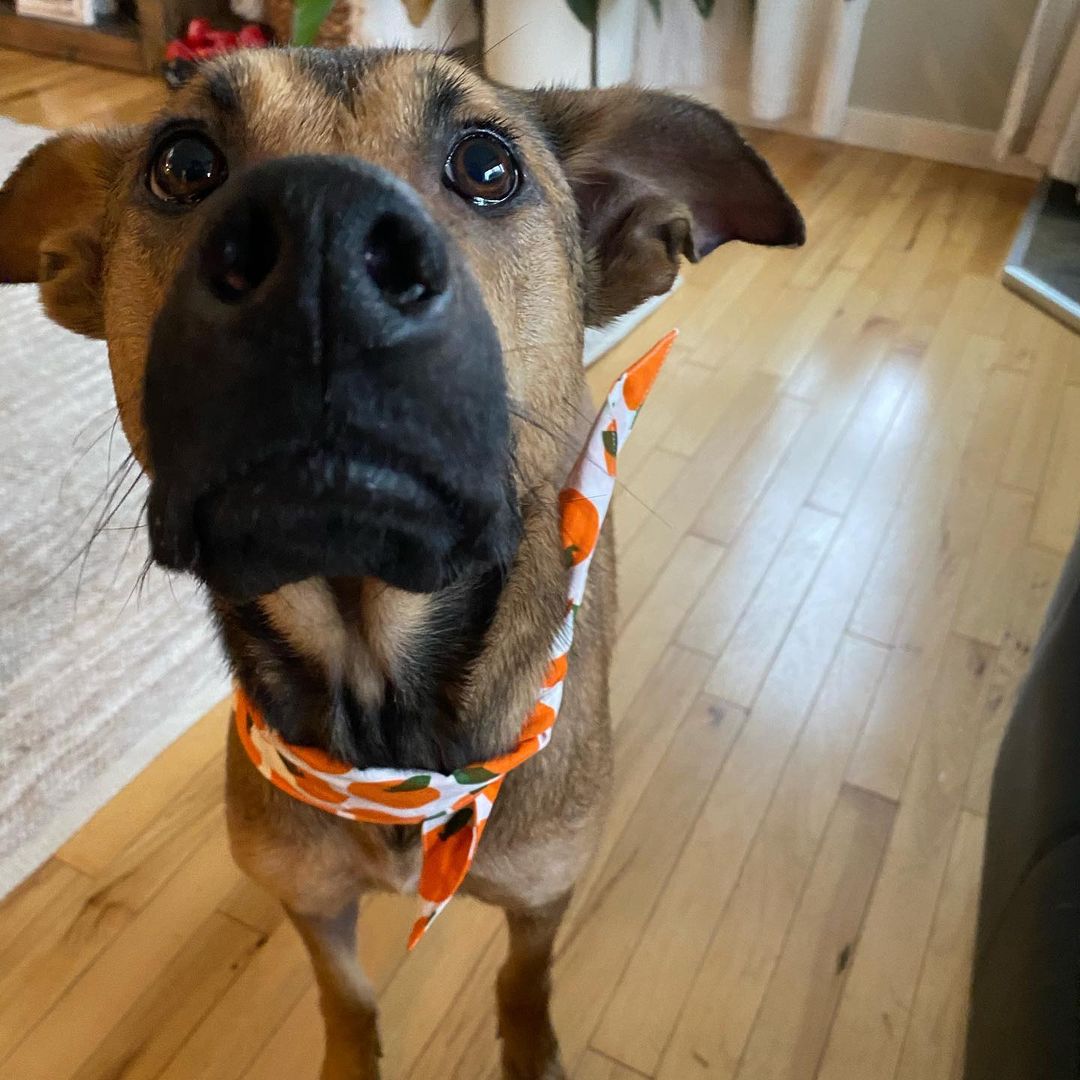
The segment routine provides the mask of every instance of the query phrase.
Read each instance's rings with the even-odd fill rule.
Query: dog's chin
[[[220,595],[242,602],[312,577],[373,577],[406,591],[429,593],[445,588],[466,575],[510,562],[517,539],[517,525],[506,486],[493,483],[482,491],[465,493],[403,469],[349,456],[310,452],[284,460],[272,459],[189,498],[151,487],[151,549],[155,561],[168,568],[188,571]]]

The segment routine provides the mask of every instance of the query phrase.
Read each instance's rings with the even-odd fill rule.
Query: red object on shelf
[[[167,62],[177,60],[193,61],[197,58],[194,52],[182,39],[174,39],[167,43],[165,50],[164,57]]]
[[[262,27],[257,24],[247,24],[240,29],[237,35],[238,42],[240,47],[255,48],[267,47],[270,43],[270,39]]]
[[[271,40],[259,24],[246,24],[238,31],[214,28],[208,18],[194,18],[189,22],[183,37],[171,40],[166,46],[164,57],[167,65],[177,62],[193,63],[238,49],[267,47]]]
[[[193,18],[189,23],[183,40],[190,46],[195,47],[207,44],[207,38],[213,29],[210,20],[205,18]]]

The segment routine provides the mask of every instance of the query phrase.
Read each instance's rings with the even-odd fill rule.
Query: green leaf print
[[[430,785],[431,778],[430,774],[419,774],[410,778],[395,786],[386,789],[387,793],[402,793],[425,789]]]
[[[485,768],[479,766],[457,770],[453,774],[454,779],[460,784],[470,786],[485,784],[493,780],[497,779],[498,775]]]

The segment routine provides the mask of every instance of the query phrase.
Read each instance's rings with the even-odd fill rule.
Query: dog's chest
[[[419,828],[415,826],[382,826],[374,826],[377,842],[381,848],[380,857],[367,868],[367,873],[379,887],[387,891],[409,895],[416,894],[420,875],[422,860],[422,848]]]

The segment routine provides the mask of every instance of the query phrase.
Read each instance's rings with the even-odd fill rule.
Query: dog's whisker
[[[110,510],[107,505],[108,515],[100,518],[83,550],[83,554],[77,578],[74,599],[75,608],[77,612],[80,597],[82,584],[92,545],[99,535],[102,529],[111,522],[142,479],[142,475],[140,472],[131,482],[121,498]]]
[[[464,16],[460,14],[451,27],[438,50],[441,53],[445,53],[458,30],[463,20]]]
[[[73,472],[96,446],[107,436],[111,439],[119,418],[118,412],[110,424],[85,447],[80,451],[65,471],[60,483],[58,493],[58,498],[63,499],[66,486]],[[72,448],[74,450],[82,433],[73,439]]]
[[[651,516],[655,518],[670,529],[675,527],[651,505],[634,492],[628,485],[616,478],[616,484],[619,490],[623,491],[636,502]]]
[[[524,410],[517,407],[512,403],[508,407],[512,415],[547,435],[555,441],[560,442],[565,438],[565,434],[559,434],[538,420],[528,415]]]
[[[90,548],[106,523],[99,516],[99,521],[95,525],[89,538],[75,550],[71,557],[60,566],[35,588],[18,598],[20,603],[30,601],[41,595],[55,584],[81,559],[85,560],[88,556]],[[90,506],[76,526],[67,543],[70,543],[103,497],[106,497],[106,491],[102,491]],[[107,496],[106,508],[130,471],[133,462],[129,462],[123,476],[118,476],[115,488]]]
[[[86,523],[104,498],[107,506],[115,494],[115,490],[122,485],[134,461],[133,456],[129,454],[117,468],[116,472],[109,475],[102,490],[90,504],[76,524],[69,541],[74,540],[75,536]]]
[[[148,501],[144,500],[134,525],[130,526],[120,526],[112,527],[119,531],[129,531],[129,536],[123,552],[118,560],[111,587],[114,587],[126,562],[136,535],[142,529],[148,527],[142,520],[147,511]],[[102,531],[109,527],[104,525]]]
[[[84,436],[86,432],[97,419],[108,414],[114,414],[113,419],[107,427],[91,442],[90,447],[94,446],[108,431],[110,426],[117,419],[115,406],[110,406],[90,417],[80,430],[73,436],[70,449],[75,450],[79,447],[80,441]]]
[[[527,24],[523,24],[491,45],[481,53],[481,59],[485,58],[494,50],[519,33],[527,29]]]
[[[148,553],[141,569],[135,580],[121,609],[121,613],[125,612],[133,597],[136,597],[136,604],[140,603],[142,598],[144,585],[150,570],[154,564],[152,558]]]
[[[114,440],[117,423],[119,420],[119,411],[112,425],[110,430],[106,461],[106,467],[107,471],[111,468],[111,464]],[[133,459],[133,455],[129,450],[128,458]]]

